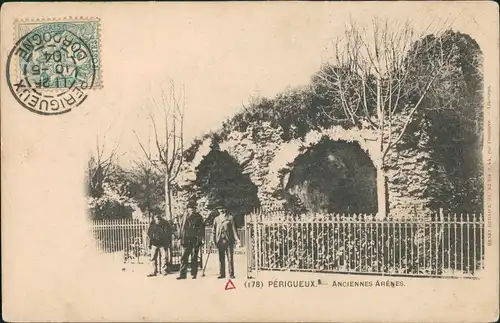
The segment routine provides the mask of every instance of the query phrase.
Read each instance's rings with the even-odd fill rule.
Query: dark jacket
[[[153,220],[150,224],[148,230],[148,234],[150,245],[161,247],[167,247],[170,245],[172,232],[171,227],[168,222],[162,219],[157,225]]]
[[[224,216],[220,215],[214,219],[213,230],[213,240],[215,244],[219,244],[222,239],[224,235],[227,242],[233,244],[237,240],[239,240],[237,233],[233,216],[229,215]]]
[[[182,244],[184,245],[188,243],[194,243],[201,244],[203,240],[204,236],[205,227],[203,218],[198,212],[194,212],[189,214],[188,214],[181,219],[179,230],[179,238]]]

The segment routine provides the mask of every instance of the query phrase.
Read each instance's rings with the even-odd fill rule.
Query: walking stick
[[[228,266],[228,270],[230,269],[231,263],[230,265],[229,252],[229,247],[226,252],[226,257]],[[234,258],[234,254],[233,252],[233,256]],[[234,272],[234,267],[233,270]],[[229,276],[231,276],[230,274]]]
[[[209,258],[210,258],[211,251],[209,248],[209,252],[207,258],[203,267],[202,276],[203,277],[205,277],[205,270],[207,266]]]

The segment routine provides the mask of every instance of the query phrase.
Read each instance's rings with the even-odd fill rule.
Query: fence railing
[[[428,221],[420,221],[408,219],[393,219],[377,220],[370,215],[309,214],[300,216],[288,216],[279,210],[272,212],[257,212],[247,217],[245,226],[247,233],[247,261],[249,270],[284,270],[347,273],[360,273],[384,275],[431,276],[443,277],[474,276],[484,267],[484,224],[482,215],[470,214],[438,214]]]
[[[144,261],[149,254],[149,241],[147,236],[147,232],[150,222],[132,219],[114,219],[112,220],[94,220],[91,225],[91,229],[97,251],[101,253],[117,253],[122,257],[124,262],[139,262]],[[202,249],[203,253],[213,253],[218,251],[213,245],[206,242],[211,242],[213,232],[211,227],[207,227],[205,231],[205,243]],[[178,242],[174,237],[172,248],[172,261],[174,265],[180,263],[182,249]],[[244,228],[237,229],[239,238],[244,247],[246,241]],[[246,249],[238,249],[234,252],[241,253]]]
[[[141,257],[145,257],[149,254],[148,247],[148,242],[147,231],[149,223],[144,221],[132,219],[115,219],[111,220],[96,220],[92,221],[91,229],[97,251],[101,253],[119,253],[123,255],[124,263],[134,259],[139,261]]]
[[[209,243],[213,241],[212,235],[213,231],[212,227],[206,227],[205,232],[205,243],[203,248],[203,252],[206,253],[213,253],[217,252],[217,249],[213,243]],[[235,254],[240,254],[245,252],[246,240],[246,232],[245,228],[240,228],[236,230],[241,243],[241,248],[237,248],[234,250]]]
[[[238,235],[245,249],[236,249],[237,253],[246,252],[248,270],[284,270],[317,272],[360,273],[383,275],[433,276],[442,277],[475,276],[484,266],[484,220],[482,214],[440,214],[427,221],[421,221],[410,219],[393,219],[377,220],[371,215],[310,214],[299,216],[289,216],[280,211],[257,212],[247,216],[244,228],[238,229]],[[145,261],[149,254],[147,231],[149,223],[144,221],[127,219],[93,221],[91,227],[97,250],[103,253],[114,253],[120,255],[124,262]],[[172,264],[180,263],[181,246],[174,242],[172,253]],[[217,252],[213,245],[206,243],[202,249],[204,253]],[[205,242],[211,241],[212,227],[206,227]]]

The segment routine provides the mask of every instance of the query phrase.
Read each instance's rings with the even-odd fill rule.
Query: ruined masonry
[[[311,131],[302,139],[296,139],[286,142],[281,137],[281,129],[276,129],[267,124],[263,123],[257,127],[251,126],[244,132],[233,130],[223,137],[220,146],[220,151],[226,151],[238,161],[241,165],[246,164],[245,171],[258,188],[258,197],[263,208],[281,208],[284,202],[272,197],[272,193],[286,185],[282,173],[299,154],[299,149],[303,147],[307,148],[315,145],[325,136],[332,140],[343,140],[349,142],[357,142],[364,151],[369,155],[373,162],[380,157],[375,133],[356,129],[346,130],[339,126],[319,131]],[[390,216],[394,218],[420,218],[427,217],[430,211],[427,207],[429,201],[425,196],[426,187],[431,175],[428,154],[421,150],[392,151],[388,156],[388,164],[387,175],[389,203],[388,207]],[[177,194],[175,209],[180,212],[192,193],[188,188],[196,177],[196,167],[205,155],[210,152],[211,137],[207,136],[199,146],[193,159],[184,163],[179,175],[181,191]],[[203,198],[199,203],[203,204]]]

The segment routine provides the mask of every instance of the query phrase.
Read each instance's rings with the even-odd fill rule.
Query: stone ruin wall
[[[309,132],[304,139],[297,139],[286,142],[282,140],[280,131],[262,124],[258,129],[265,129],[259,132],[251,127],[244,132],[232,131],[220,144],[221,151],[226,151],[241,164],[246,164],[244,172],[249,175],[252,181],[258,188],[258,197],[263,208],[282,208],[284,201],[272,197],[273,193],[281,187],[283,180],[280,175],[280,170],[288,169],[290,164],[299,154],[300,147],[313,147],[325,135],[334,140],[344,140],[350,142],[358,142],[361,148],[366,151],[372,160],[379,158],[377,143],[374,139],[368,140],[362,138],[376,138],[374,133],[346,130],[341,127],[333,127],[327,130]],[[420,151],[410,151],[393,153],[388,155],[389,167],[387,171],[390,216],[396,218],[420,218],[428,216],[429,211],[427,207],[429,201],[425,197],[425,188],[430,176],[428,169],[428,155]],[[203,141],[194,158],[191,162],[185,162],[179,175],[179,185],[184,188],[188,187],[190,182],[196,178],[195,168],[209,151],[211,139],[207,138]],[[182,189],[175,199],[175,210],[180,213],[193,193]],[[200,209],[208,214],[209,210],[204,210],[205,201],[203,196],[198,202]]]

